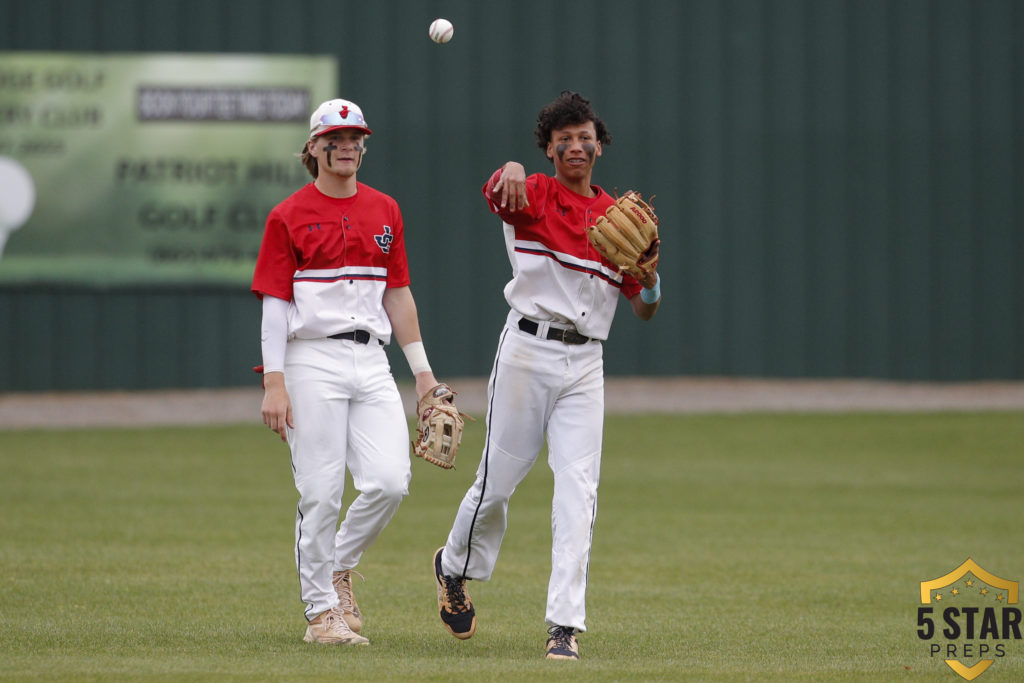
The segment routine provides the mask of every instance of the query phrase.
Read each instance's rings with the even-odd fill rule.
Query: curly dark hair
[[[552,131],[573,125],[585,124],[589,121],[594,122],[597,139],[602,145],[612,144],[612,137],[604,123],[593,109],[589,101],[577,92],[565,90],[553,101],[544,107],[539,113],[535,130],[535,135],[538,146],[541,150],[546,150]]]

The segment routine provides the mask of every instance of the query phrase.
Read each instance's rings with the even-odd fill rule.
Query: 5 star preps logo
[[[973,680],[986,671],[996,660],[1006,655],[1008,646],[1021,639],[1021,610],[1018,606],[1019,582],[1001,578],[987,571],[969,558],[963,564],[944,576],[920,583],[921,604],[917,613],[918,638],[928,644],[929,657],[941,657],[951,669],[966,680]]]

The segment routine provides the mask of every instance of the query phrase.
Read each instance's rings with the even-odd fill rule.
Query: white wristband
[[[428,361],[424,346],[422,341],[415,341],[403,346],[402,350],[405,355],[411,371],[415,375],[422,372],[427,372],[431,371],[431,367]]]

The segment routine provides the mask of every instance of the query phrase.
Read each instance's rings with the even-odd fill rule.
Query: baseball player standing
[[[660,280],[655,269],[641,282],[621,273],[591,247],[586,231],[614,200],[591,180],[595,162],[612,138],[585,98],[568,90],[541,110],[535,132],[537,143],[554,166],[554,177],[539,173],[526,176],[523,164],[510,161],[493,173],[482,189],[491,210],[502,218],[513,275],[503,292],[511,309],[499,338],[495,361],[489,381],[486,441],[475,481],[462,500],[446,544],[433,555],[440,616],[445,627],[458,639],[470,638],[476,630],[475,610],[466,589],[466,579],[488,580],[492,574],[507,524],[507,509],[511,495],[535,463],[546,437],[555,484],[552,508],[552,560],[545,619],[548,626],[547,659],[579,659],[576,633],[585,631],[585,594],[599,479],[604,402],[602,340],[607,338],[620,292],[640,319],[649,320],[660,303]]]
[[[251,288],[262,300],[262,346],[265,394],[262,405],[262,421],[289,443],[295,485],[299,493],[295,554],[307,622],[306,642],[356,645],[370,642],[360,634],[363,618],[352,592],[351,575],[365,551],[387,525],[406,493],[411,476],[408,423],[384,348],[394,333],[415,376],[417,395],[423,395],[437,384],[424,352],[406,259],[403,220],[396,200],[356,180],[370,131],[357,104],[337,98],[320,105],[311,116],[309,137],[300,157],[314,179],[275,207],[268,216]],[[346,467],[359,494],[349,506],[339,527]]]

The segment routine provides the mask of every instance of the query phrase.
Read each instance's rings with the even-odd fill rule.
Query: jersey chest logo
[[[384,254],[388,254],[390,249],[391,244],[394,238],[392,234],[391,226],[383,225],[384,233],[379,235],[374,235],[374,239],[378,246]]]

